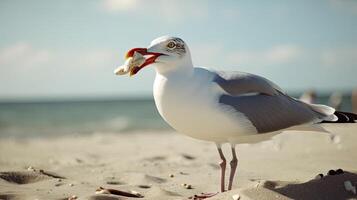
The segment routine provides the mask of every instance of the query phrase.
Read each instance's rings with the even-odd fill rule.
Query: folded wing
[[[219,96],[219,104],[232,107],[234,111],[244,114],[252,123],[256,128],[259,133],[263,133],[275,131],[297,125],[309,123],[319,122],[323,120],[336,120],[336,116],[333,115],[335,110],[328,106],[304,103],[285,94],[280,88],[270,81],[262,77],[245,73],[236,72],[232,73],[217,73],[214,81],[227,93]]]

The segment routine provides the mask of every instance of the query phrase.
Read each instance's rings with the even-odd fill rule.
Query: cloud
[[[158,18],[167,22],[182,22],[186,19],[196,20],[200,20],[209,16],[209,9],[208,5],[203,2],[191,1],[184,0],[180,1],[155,0],[151,1],[141,0],[102,0],[101,6],[105,9],[104,10],[110,13],[121,13],[134,14],[137,16],[151,11],[150,15]],[[232,12],[227,14],[232,15]]]
[[[231,63],[235,63],[241,65],[266,65],[264,66],[275,65],[286,64],[291,63],[298,59],[302,54],[302,48],[295,45],[284,44],[282,45],[277,45],[270,48],[266,50],[260,51],[241,51],[239,50],[228,54],[227,58]]]
[[[83,68],[81,67],[88,68],[88,67],[95,68],[101,68],[104,66],[112,65],[119,60],[122,60],[120,56],[116,55],[114,50],[104,49],[86,50],[78,52],[58,52],[52,49],[52,50],[39,49],[28,43],[24,42],[18,42],[0,49],[0,69],[7,70],[12,69],[12,71],[16,70],[31,69],[38,69],[42,67],[41,69],[47,68],[51,68],[51,66],[61,66],[61,70],[68,69]]]
[[[112,86],[116,79],[113,73],[115,67],[123,62],[123,56],[117,54],[115,50],[111,49],[70,49],[66,50],[52,49],[46,49],[38,48],[29,43],[23,42],[18,42],[0,49],[0,98],[9,97],[53,96],[70,95],[90,95],[96,93],[114,94],[118,89]],[[121,90],[131,92],[126,88]]]
[[[356,68],[357,66],[357,47],[349,47],[347,48],[339,48],[326,50],[321,53],[321,62],[324,66],[331,67],[352,67]]]
[[[136,8],[138,5],[138,1],[136,0],[103,0],[103,5],[104,9],[110,12],[123,11],[129,11]]]
[[[15,66],[24,67],[28,67],[40,65],[48,62],[51,58],[51,53],[47,50],[34,48],[34,47],[27,43],[21,42],[19,42],[4,48],[0,50],[0,67]]]
[[[264,57],[270,62],[274,64],[282,64],[291,62],[298,58],[301,54],[301,50],[298,46],[292,45],[279,45],[272,48],[266,52],[265,53]]]
[[[35,82],[40,80],[47,80],[51,82],[51,80],[60,82],[64,78],[68,79],[70,76],[83,75],[83,73],[89,74],[104,73],[111,74],[116,65],[120,65],[123,58],[115,53],[116,51],[109,49],[98,49],[75,51],[67,52],[69,51],[57,51],[54,49],[48,50],[36,48],[31,44],[24,42],[18,42],[0,49],[0,79],[4,80],[10,79],[16,82],[22,75],[28,77],[25,79],[31,80],[36,77],[39,80],[32,80]]]
[[[194,1],[184,1],[184,3],[181,1],[172,1],[162,0],[160,4],[159,3],[160,10],[164,17],[171,21],[178,22],[182,21],[186,19],[195,20],[201,20],[207,18],[209,14],[208,8],[206,4],[198,3]]]

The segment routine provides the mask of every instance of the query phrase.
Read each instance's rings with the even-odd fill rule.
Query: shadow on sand
[[[312,180],[304,183],[294,184],[289,184],[281,187],[271,188],[269,189],[292,199],[307,200],[332,200],[330,199],[338,200],[357,199],[357,195],[345,190],[344,183],[346,181],[351,181],[352,185],[357,186],[357,174],[350,172],[346,172],[343,174],[330,176],[326,176],[321,179],[317,180]]]

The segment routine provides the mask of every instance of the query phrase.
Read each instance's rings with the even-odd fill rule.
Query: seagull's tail
[[[310,109],[314,111],[316,114],[319,122],[322,121],[329,121],[333,122],[338,121],[338,117],[334,114],[336,112],[334,108],[324,105],[319,104],[315,104],[305,103],[306,104],[310,107]]]
[[[299,100],[296,99],[296,100],[305,104],[308,106],[316,113],[319,120],[314,122],[327,123],[357,123],[357,114],[353,113],[338,111],[337,111],[333,108],[329,106],[319,104],[315,104],[309,103]]]
[[[339,111],[335,111],[334,114],[338,119],[335,121],[331,121],[325,120],[320,123],[357,123],[357,114],[346,112]]]
[[[308,105],[314,112],[318,114],[318,117],[322,120],[321,123],[356,123],[357,121],[357,114],[347,112],[337,111],[333,108],[328,106],[317,104],[308,104]]]

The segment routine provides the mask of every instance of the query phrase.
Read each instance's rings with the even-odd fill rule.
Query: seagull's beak
[[[132,76],[139,72],[140,70],[146,66],[151,64],[155,62],[155,60],[160,56],[164,54],[160,53],[154,52],[149,52],[147,48],[134,48],[130,50],[126,53],[125,59],[127,59],[133,56],[135,52],[139,53],[144,56],[145,56],[145,61],[142,65],[138,66],[134,66],[130,71],[130,76]]]

